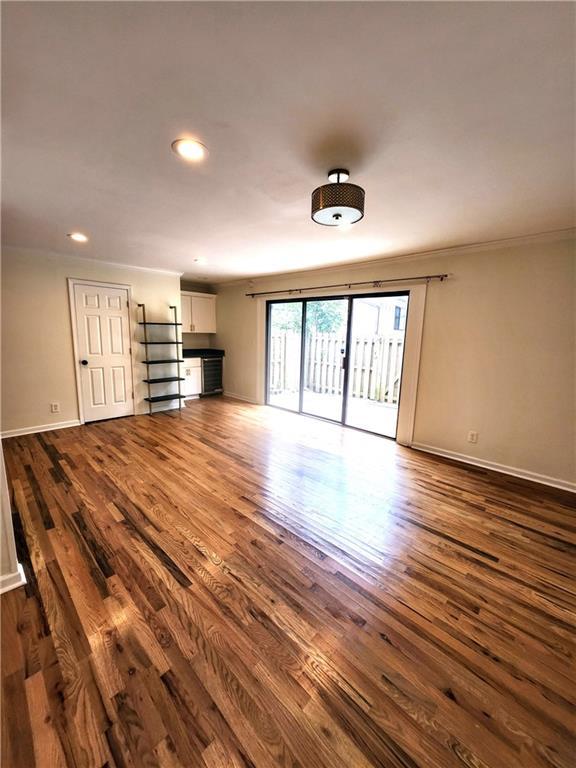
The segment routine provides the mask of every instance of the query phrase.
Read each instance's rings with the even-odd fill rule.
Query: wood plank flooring
[[[330,768],[382,766],[389,768],[517,768],[574,766],[574,551],[576,520],[573,497],[399,447],[391,441],[267,408],[214,398],[193,403],[183,411],[131,418],[4,440],[20,557],[26,568],[28,586],[2,595],[3,768],[117,767],[216,768]]]

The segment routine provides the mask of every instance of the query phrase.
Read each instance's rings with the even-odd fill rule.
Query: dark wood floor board
[[[25,677],[37,670],[35,664],[33,669],[29,669],[29,661],[24,651],[22,639],[26,626],[23,616],[27,608],[27,598],[24,590],[17,590],[14,594],[14,598],[10,600],[6,599],[2,603],[2,627],[0,656],[2,664],[2,677],[8,677],[15,673],[24,673]]]
[[[35,766],[34,741],[26,691],[26,678],[22,669],[2,677],[2,691],[3,709],[2,723],[5,734],[2,739],[3,749],[2,759],[10,761],[14,766]]]
[[[141,768],[146,765],[167,768],[369,768],[569,768],[575,753],[576,506],[571,495],[400,447],[390,441],[316,420],[219,398],[196,401],[184,409],[3,440],[20,558],[28,575],[27,587],[2,595],[3,756],[9,768]]]

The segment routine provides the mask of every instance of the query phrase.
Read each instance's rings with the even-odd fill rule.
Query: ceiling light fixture
[[[335,183],[346,182],[349,178],[349,172],[344,169],[334,169],[328,173],[328,179],[331,183]]]
[[[350,173],[345,169],[333,169],[328,174],[328,178],[331,183],[320,186],[312,192],[312,219],[317,223],[327,226],[335,226],[350,225],[363,218],[365,195],[364,189],[355,184],[347,183]]]
[[[76,242],[83,243],[88,242],[88,238],[85,234],[78,232],[67,233],[67,237],[71,239]]]
[[[174,153],[188,162],[198,162],[204,159],[207,154],[207,148],[197,140],[188,138],[181,138],[172,142],[171,147]]]

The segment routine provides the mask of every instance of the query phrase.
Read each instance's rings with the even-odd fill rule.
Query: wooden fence
[[[404,340],[404,331],[398,331],[382,336],[352,337],[349,351],[350,369],[349,387],[351,396],[392,404],[398,403]],[[345,348],[345,339],[337,334],[317,333],[307,337],[304,371],[304,390],[337,395],[343,394],[344,372],[342,368],[342,352]],[[284,332],[272,335],[270,342],[269,374],[270,392],[274,394],[299,391],[300,334],[296,332]]]

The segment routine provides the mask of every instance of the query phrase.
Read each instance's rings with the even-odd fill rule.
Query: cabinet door
[[[192,317],[191,301],[191,297],[185,294],[181,294],[181,312],[182,332],[185,333],[193,332]]]
[[[199,297],[198,295],[191,297],[191,307],[193,332],[200,333],[216,333],[216,300],[214,296]]]
[[[192,375],[190,378],[190,395],[199,395],[202,390],[202,370],[200,366],[192,368]]]
[[[184,366],[183,373],[185,380],[182,387],[182,393],[187,397],[200,394],[202,389],[201,383],[201,366],[199,358]]]
[[[181,371],[185,381],[181,383],[181,391],[184,396],[188,396],[192,394],[191,390],[192,378],[192,368],[187,365],[185,365]]]

